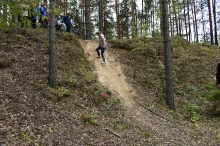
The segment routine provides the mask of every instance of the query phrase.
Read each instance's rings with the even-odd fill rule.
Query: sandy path
[[[188,128],[184,127],[178,127],[174,124],[159,117],[142,107],[133,100],[137,95],[131,85],[126,82],[126,77],[124,76],[121,68],[119,62],[115,62],[114,54],[107,50],[105,52],[106,64],[101,64],[101,58],[96,58],[97,56],[95,49],[98,45],[98,41],[86,41],[82,41],[81,43],[87,57],[90,62],[94,67],[93,70],[98,76],[98,81],[107,88],[118,96],[126,111],[126,117],[131,120],[139,126],[144,129],[153,131],[153,139],[159,143],[156,145],[197,145],[198,141],[189,137],[188,132]],[[204,142],[202,145],[206,145]],[[206,140],[203,141],[207,142]]]
[[[126,78],[123,74],[119,63],[115,61],[114,57],[109,53],[108,48],[105,52],[106,64],[103,64],[99,63],[103,60],[100,58],[96,58],[97,56],[97,54],[95,50],[97,48],[98,44],[98,42],[96,41],[84,41],[83,45],[84,49],[89,61],[90,61],[93,66],[94,64],[94,71],[98,76],[98,81],[103,85],[113,92],[120,96],[120,101],[121,99],[123,104],[124,102],[124,106],[128,108],[133,107],[135,103],[134,102],[132,99],[133,97],[137,96],[130,85],[126,82]]]

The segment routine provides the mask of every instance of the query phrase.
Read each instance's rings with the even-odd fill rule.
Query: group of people
[[[41,3],[40,9],[36,8],[36,4],[30,4],[25,0],[22,6],[21,7],[23,11],[23,13],[22,14],[18,16],[18,20],[21,24],[21,27],[24,27],[24,25],[28,19],[31,20],[32,27],[35,28],[37,27],[38,11],[39,10],[40,16],[39,14],[39,19],[40,27],[45,28],[47,28],[49,23],[49,19],[46,5],[45,3]],[[55,16],[56,24],[56,30],[60,30],[68,32],[73,32],[77,35],[79,36],[80,34],[79,28],[77,23],[76,22],[74,26],[72,20],[70,17],[70,13],[68,13],[65,15],[64,16],[62,12],[59,16]],[[28,7],[32,6],[31,7],[31,8]]]
[[[71,31],[71,27],[72,29],[72,30],[75,34],[80,35],[80,31],[79,30],[78,25],[79,24],[75,23],[74,27],[72,21],[70,18],[70,14],[68,13],[64,16],[62,12],[59,17],[58,15],[55,16],[56,24],[56,30],[59,30],[69,32]]]

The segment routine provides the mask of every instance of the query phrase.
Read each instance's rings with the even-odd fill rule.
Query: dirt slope
[[[191,133],[189,132],[193,131],[188,125],[187,123],[179,123],[175,121],[169,116],[162,118],[155,114],[151,112],[136,102],[138,96],[135,90],[126,80],[126,78],[122,71],[122,67],[121,67],[120,63],[115,61],[118,56],[112,52],[111,48],[108,48],[105,52],[106,64],[101,64],[101,59],[97,58],[97,54],[95,50],[99,42],[93,41],[82,41],[81,43],[89,60],[93,66],[94,71],[98,76],[98,81],[118,96],[122,102],[123,108],[127,111],[125,115],[129,121],[130,120],[137,125],[146,130],[149,130],[153,132],[153,138],[158,142],[157,145],[200,145],[218,145],[209,138],[210,135],[206,135],[202,129],[196,124],[198,131],[196,132],[202,134],[199,138],[193,135],[193,132]],[[206,132],[211,129],[205,129]],[[162,115],[163,110],[160,114]]]

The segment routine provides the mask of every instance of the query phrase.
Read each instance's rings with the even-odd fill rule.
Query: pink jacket
[[[107,47],[106,40],[103,34],[100,34],[99,39],[99,46],[103,48],[106,48]]]

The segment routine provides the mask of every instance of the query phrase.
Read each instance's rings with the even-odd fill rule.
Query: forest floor
[[[98,43],[97,41],[82,41],[82,45],[85,51],[86,55],[88,59],[94,67],[93,66],[93,71],[97,74],[99,82],[113,92],[121,100],[123,107],[126,112],[125,117],[134,124],[148,131],[152,131],[152,135],[154,140],[158,142],[157,146],[158,145],[210,145],[210,136],[205,134],[209,131],[210,133],[210,127],[199,127],[199,125],[193,125],[196,127],[191,127],[189,123],[182,122],[175,120],[172,116],[167,113],[168,111],[163,109],[159,109],[155,112],[145,105],[139,101],[139,96],[133,84],[129,84],[128,80],[123,72],[123,64],[119,63],[122,56],[126,57],[126,55],[120,54],[112,48],[107,49],[105,52],[106,60],[106,64],[102,64],[99,62],[103,59],[97,58],[97,53],[93,49],[97,47]],[[198,128],[201,133],[201,138],[195,138],[197,134],[193,134]]]
[[[134,60],[133,54],[127,50],[110,47],[105,52],[106,60],[106,64],[101,64],[101,59],[97,57],[95,49],[98,45],[98,41],[90,41],[80,40],[72,34],[61,32],[57,33],[57,38],[58,88],[53,89],[48,86],[49,41],[44,36],[48,36],[48,32],[41,30],[26,30],[20,29],[18,34],[14,34],[9,30],[1,30],[0,43],[0,76],[1,80],[0,89],[0,146],[16,146],[20,145],[47,146],[73,146],[77,145],[110,146],[146,145],[171,146],[177,145],[184,146],[210,145],[215,146],[219,145],[220,134],[218,121],[200,121],[194,122],[184,119],[176,118],[174,114],[167,108],[162,98],[157,98],[155,93],[146,91],[138,84],[134,80],[133,70],[128,69],[141,67]],[[138,76],[145,77],[141,70],[134,75]],[[156,87],[152,91],[159,91]],[[151,80],[157,80],[155,77]]]

